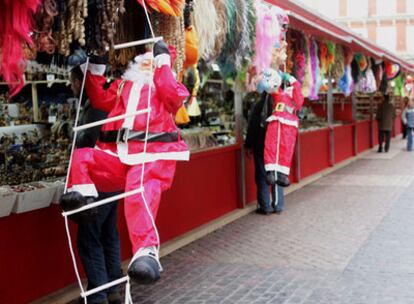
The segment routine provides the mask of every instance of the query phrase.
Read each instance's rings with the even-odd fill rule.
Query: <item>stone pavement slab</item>
[[[134,303],[188,303],[192,304],[221,303],[306,303],[311,304],[356,303],[414,303],[414,154],[403,151],[404,142],[393,143],[389,158],[364,158],[291,194],[286,197],[286,208],[283,214],[266,216],[251,214],[161,259],[164,269],[162,280],[150,286],[132,286]]]

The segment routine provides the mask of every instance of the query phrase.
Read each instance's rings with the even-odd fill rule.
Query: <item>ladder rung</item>
[[[143,188],[139,188],[139,189],[134,190],[117,195],[98,201],[91,204],[86,205],[80,208],[62,213],[63,216],[65,217],[81,212],[110,203],[139,193],[141,193],[145,190]]]
[[[116,285],[118,285],[128,281],[129,278],[130,277],[126,276],[119,279],[108,283],[82,293],[81,292],[81,297],[83,297],[84,298],[101,291]]]
[[[127,118],[136,116],[148,113],[152,110],[149,109],[145,109],[133,113],[125,114],[113,117],[98,121],[83,125],[75,127],[72,129],[76,132],[98,126],[108,123],[120,120]]]
[[[114,45],[114,49],[116,50],[130,47],[147,44],[154,43],[163,40],[163,37],[159,36],[161,37],[157,37],[141,40],[133,41],[131,42]]]

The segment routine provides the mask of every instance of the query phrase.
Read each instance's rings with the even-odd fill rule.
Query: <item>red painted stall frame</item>
[[[345,124],[347,125],[338,126],[334,127],[333,132],[334,130],[334,155],[335,163],[339,163],[354,156],[354,124]]]
[[[0,283],[0,303],[11,303],[16,304],[27,303],[74,283],[75,276],[68,248],[65,232],[63,218],[58,204],[51,207],[8,217],[0,218],[0,269],[2,281]],[[240,151],[240,144],[227,147],[217,148],[192,154],[190,162],[179,162],[177,166],[176,175],[172,188],[163,194],[157,221],[162,243],[172,239],[238,208],[240,202],[238,184],[237,155]],[[123,212],[123,203],[119,205],[118,224],[121,241],[122,260],[126,260],[131,257],[131,249]],[[71,225],[72,235],[76,236],[76,225]]]

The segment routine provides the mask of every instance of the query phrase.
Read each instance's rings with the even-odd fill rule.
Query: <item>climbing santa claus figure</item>
[[[301,91],[301,84],[292,76],[284,72],[283,69],[287,57],[286,52],[287,45],[285,37],[289,22],[289,18],[284,11],[276,7],[272,7],[267,12],[260,30],[260,35],[256,43],[260,45],[255,48],[261,51],[260,55],[270,61],[267,65],[264,60],[258,60],[262,67],[258,82],[257,89],[260,93],[265,93],[269,94],[272,100],[272,115],[265,120],[268,122],[265,140],[264,160],[268,183],[273,185],[278,184],[279,186],[286,187],[290,185],[289,178],[291,163],[295,148],[299,124],[299,119],[297,115],[304,102],[304,98]],[[276,28],[280,29],[276,31],[276,35],[267,33],[270,29],[274,30]],[[269,20],[273,20],[273,25],[271,28],[268,24]],[[274,42],[269,45],[268,41]]]
[[[153,51],[136,57],[122,77],[107,86],[104,74],[107,65],[94,63],[92,57],[86,73],[85,85],[87,94],[93,107],[108,113],[108,118],[126,114],[132,114],[147,109],[150,100],[150,114],[142,114],[104,124],[95,148],[75,149],[68,182],[68,192],[61,199],[61,206],[66,211],[74,210],[92,202],[98,197],[98,192],[128,192],[139,189],[143,184],[143,192],[125,198],[125,216],[134,255],[128,268],[128,276],[138,283],[145,284],[154,282],[159,279],[162,268],[159,261],[159,236],[154,223],[162,193],[172,185],[177,160],[189,160],[189,149],[181,138],[174,121],[175,114],[189,94],[185,86],[176,81],[171,68],[175,51],[161,40],[154,45]],[[91,212],[89,210],[72,216],[79,216],[80,220],[87,219]],[[149,126],[147,130],[147,115],[149,115]]]

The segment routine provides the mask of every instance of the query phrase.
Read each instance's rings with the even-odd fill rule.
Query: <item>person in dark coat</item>
[[[284,206],[284,199],[283,188],[277,185],[270,186],[267,180],[267,176],[264,164],[264,149],[267,124],[266,120],[272,113],[272,99],[270,95],[264,92],[259,100],[254,105],[249,118],[248,127],[245,143],[245,147],[249,155],[253,154],[255,167],[255,180],[257,188],[257,198],[258,206],[257,213],[266,215],[273,213],[282,213]],[[270,192],[272,196],[272,200],[270,202]]]
[[[385,147],[384,151],[388,153],[390,146],[391,134],[393,127],[396,114],[395,108],[390,101],[389,95],[384,95],[384,99],[382,103],[378,108],[376,118],[378,122],[379,138],[379,146],[378,151],[379,153],[383,152],[383,144],[385,139]]]
[[[113,202],[90,210],[94,212],[93,218],[86,221],[78,221],[77,242],[78,252],[88,280],[88,289],[92,289],[113,281],[122,277],[120,249],[120,242],[117,227],[117,212],[118,202]],[[79,120],[79,125],[82,125],[101,120],[107,118],[107,113],[103,112],[92,107],[84,91],[82,101],[82,113]],[[121,304],[122,302],[118,287],[118,285],[92,295],[88,297],[88,303],[97,304]],[[76,148],[94,147],[97,140],[100,134],[101,125],[78,132],[76,142]],[[83,73],[78,65],[71,70],[70,81],[71,79],[71,88],[75,96],[79,98],[80,94],[83,77]],[[99,193],[98,201],[107,198],[117,194],[118,193]],[[83,303],[83,299],[79,299],[79,303]]]

